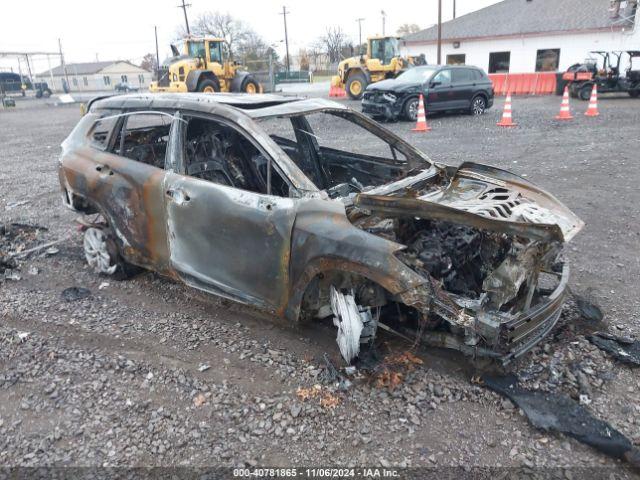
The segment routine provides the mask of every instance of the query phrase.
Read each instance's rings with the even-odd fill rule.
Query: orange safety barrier
[[[555,93],[556,87],[556,72],[540,72],[538,73],[516,73],[512,74],[508,73],[489,74],[496,95],[506,95],[508,91],[513,95],[532,95],[551,94]]]

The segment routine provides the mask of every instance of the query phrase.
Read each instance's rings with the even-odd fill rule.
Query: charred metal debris
[[[457,349],[473,357],[492,357],[506,364],[530,349],[551,330],[559,318],[567,288],[569,269],[562,257],[562,246],[582,228],[583,222],[554,197],[511,172],[468,162],[457,168],[440,165],[380,125],[338,103],[320,99],[299,99],[261,95],[125,95],[96,101],[64,144],[59,173],[65,205],[86,214],[100,214],[105,224],[91,225],[85,232],[85,252],[88,262],[97,251],[103,262],[92,261],[101,274],[112,274],[130,264],[151,269],[200,289],[273,312],[290,320],[333,318],[341,354],[348,363],[359,355],[361,347],[372,344],[378,331],[387,330],[417,343]],[[162,117],[152,126],[127,127],[134,118],[156,112]],[[325,148],[324,141],[345,135],[344,144]],[[349,138],[363,129],[372,141]],[[354,151],[359,144],[362,148],[381,143],[379,150]],[[272,120],[284,125],[270,130]],[[316,115],[328,119],[314,124]]]
[[[563,433],[604,453],[627,462],[636,469],[640,469],[640,450],[633,445],[632,441],[606,421],[596,418],[584,407],[566,395],[530,391],[520,386],[514,374],[503,377],[484,377],[483,382],[485,386],[508,398],[523,411],[533,426],[542,430]]]

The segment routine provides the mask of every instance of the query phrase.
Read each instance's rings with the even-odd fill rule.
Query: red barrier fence
[[[505,95],[510,92],[513,95],[530,95],[551,94],[555,93],[556,87],[556,72],[540,72],[538,73],[517,73],[513,74],[507,73],[489,74],[496,95]]]

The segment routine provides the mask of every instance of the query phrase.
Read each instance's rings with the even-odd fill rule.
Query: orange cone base
[[[329,97],[345,97],[347,92],[343,89],[337,86],[331,86],[330,89],[329,93]]]
[[[559,115],[555,116],[555,119],[558,120],[571,120],[575,118],[573,116],[569,114],[570,115],[563,115],[565,116]]]
[[[518,124],[511,121],[506,121],[502,120],[496,124],[497,126],[506,127],[516,127],[517,125]]]
[[[430,126],[426,125],[419,125],[421,126],[417,126],[410,131],[416,132],[420,132],[431,131],[432,129]]]
[[[594,117],[599,116],[599,112],[595,111],[596,112],[588,111],[586,113],[585,111],[585,116]]]

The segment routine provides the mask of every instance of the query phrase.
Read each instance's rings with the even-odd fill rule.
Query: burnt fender
[[[250,74],[251,73],[247,72],[236,71],[236,73],[230,84],[230,91],[233,92],[241,92],[242,85],[244,81]]]
[[[303,296],[309,283],[319,274],[330,271],[342,271],[358,274],[378,284],[393,295],[399,294],[423,284],[427,281],[397,259],[394,253],[404,247],[400,244],[394,243],[361,230],[351,224],[345,214],[344,207],[341,203],[311,199],[298,207],[292,238],[290,268],[290,296],[283,315],[291,321],[297,321]]]

